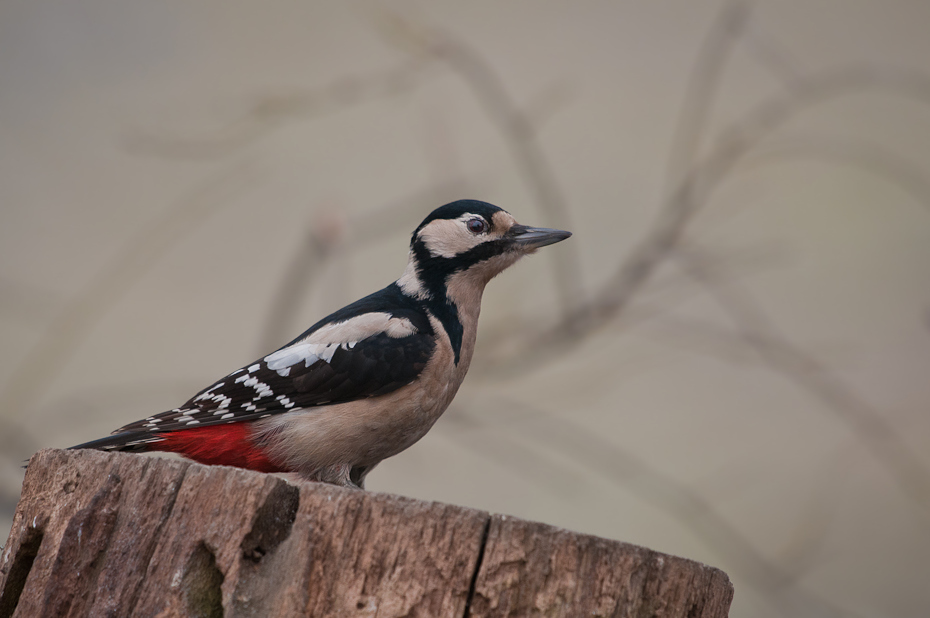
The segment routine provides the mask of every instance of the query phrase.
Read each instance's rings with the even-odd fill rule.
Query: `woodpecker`
[[[123,426],[109,436],[70,448],[136,452],[157,451],[177,453],[203,464],[226,465],[266,472],[296,472],[306,479],[362,489],[366,475],[382,460],[401,452],[422,438],[448,407],[467,373],[474,349],[482,295],[487,282],[523,256],[572,236],[568,231],[522,226],[504,209],[478,200],[460,200],[435,209],[413,232],[406,269],[397,281],[327,316],[281,348],[227,375],[196,394],[182,406]]]

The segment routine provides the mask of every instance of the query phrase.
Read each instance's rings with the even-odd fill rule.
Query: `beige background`
[[[930,415],[930,3],[923,1],[760,1],[744,13],[716,2],[547,2],[373,3],[66,0],[9,0],[0,5],[0,537],[6,535],[22,476],[21,462],[39,447],[65,447],[182,402],[202,386],[275,347],[332,310],[395,279],[403,269],[409,232],[433,207],[462,196],[484,199],[505,207],[524,223],[569,227],[576,236],[506,272],[488,288],[473,371],[449,412],[423,441],[371,473],[369,488],[522,516],[698,559],[727,570],[737,587],[732,616],[930,616]],[[532,365],[512,356],[525,342],[524,329],[559,325],[563,296],[582,309],[609,289],[616,270],[639,254],[683,170],[718,153],[745,155],[724,172],[672,251],[654,254],[652,276],[605,322],[534,351]],[[746,123],[732,151],[715,149],[759,106],[785,117],[770,133]],[[703,128],[695,156],[679,130],[683,108],[685,129]]]

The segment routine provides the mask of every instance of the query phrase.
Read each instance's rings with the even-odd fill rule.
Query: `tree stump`
[[[43,450],[31,459],[8,543],[0,556],[0,618],[76,616],[214,617],[357,616],[607,616],[726,617],[734,590],[725,573],[717,569],[636,546],[466,508],[314,483],[291,484],[278,477],[236,469],[119,453]]]

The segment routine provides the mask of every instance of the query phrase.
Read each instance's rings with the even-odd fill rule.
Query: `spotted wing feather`
[[[356,342],[330,345],[321,358],[308,355],[285,367],[280,367],[281,356],[270,355],[227,376],[199,393],[181,407],[122,427],[116,433],[144,431],[161,433],[196,427],[253,420],[288,411],[350,401],[387,394],[413,381],[422,371],[432,354],[435,344],[431,334],[419,332],[399,339],[380,333]],[[287,346],[275,354],[287,353]]]

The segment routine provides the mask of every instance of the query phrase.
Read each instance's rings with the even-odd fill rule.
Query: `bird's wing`
[[[230,374],[199,393],[181,407],[122,427],[114,433],[147,431],[157,433],[250,420],[298,409],[345,402],[386,394],[412,382],[422,371],[436,347],[432,330],[421,321],[419,329],[408,319],[381,312],[369,312],[343,320],[316,326],[303,336],[271,354]]]

